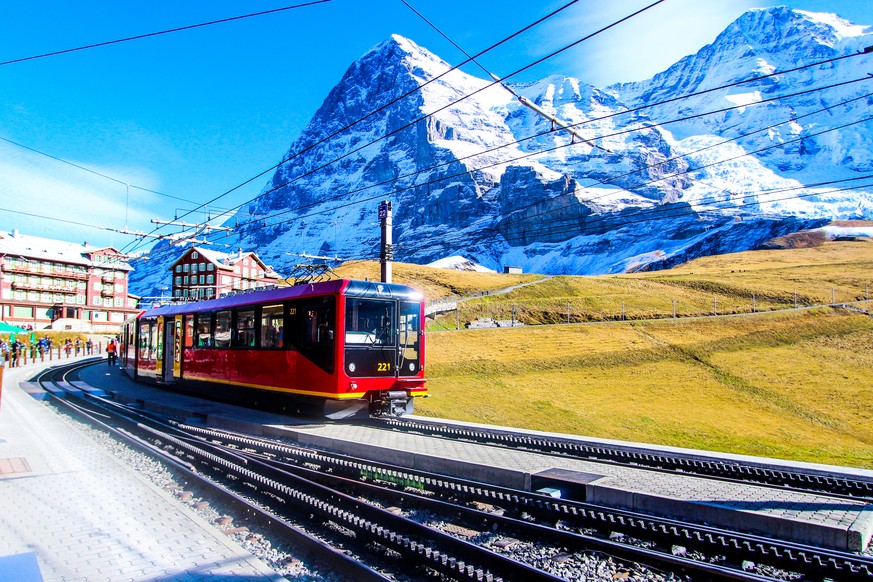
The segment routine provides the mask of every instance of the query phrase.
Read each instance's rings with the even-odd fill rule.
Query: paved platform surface
[[[95,442],[64,422],[56,413],[24,393],[17,384],[47,365],[33,364],[26,367],[5,370],[0,411],[0,580],[87,580],[91,581],[264,579],[285,580],[171,496],[104,451]],[[107,368],[103,363],[93,370]]]
[[[463,442],[375,429],[360,424],[323,422],[248,409],[171,392],[149,385],[134,383],[117,369],[100,365],[87,368],[80,374],[82,381],[113,394],[118,400],[142,403],[145,408],[172,412],[210,426],[267,434],[280,434],[301,443],[361,457],[464,478],[530,490],[546,477],[559,473],[584,489],[584,496],[588,501],[614,507],[627,508],[662,516],[712,524],[803,543],[812,543],[835,549],[857,551],[867,546],[873,534],[873,505],[813,494],[797,493],[777,489],[584,461],[578,461]],[[833,475],[842,474],[873,481],[873,471],[790,462],[756,457],[742,458],[763,466],[794,467]],[[622,443],[631,448],[676,452],[699,457],[738,459],[736,456],[632,443]],[[585,442],[605,442],[578,437]]]

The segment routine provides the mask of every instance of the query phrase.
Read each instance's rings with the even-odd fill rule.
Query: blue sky
[[[25,233],[123,248],[133,241],[131,236],[3,211],[12,210],[100,226],[151,231],[150,218],[167,219],[230,190],[277,163],[349,64],[394,32],[408,37],[453,64],[464,57],[398,0],[334,0],[326,3],[265,16],[52,57],[0,66],[0,230],[18,229]],[[291,5],[294,0],[113,2],[85,0],[4,3],[0,15],[0,62],[14,59]],[[769,5],[745,0],[667,0],[646,13],[513,79],[532,81],[558,72],[597,85],[648,78],[708,43],[747,8]],[[407,0],[470,53],[481,50],[570,1],[460,0]],[[581,0],[547,23],[482,58],[483,64],[503,76],[651,2]],[[834,12],[859,24],[873,24],[873,4],[867,0],[798,0],[783,3],[804,10]],[[264,176],[216,203],[217,211],[238,204],[257,194],[266,180]],[[9,140],[114,178],[110,180],[2,141]],[[119,181],[139,187],[128,190]]]

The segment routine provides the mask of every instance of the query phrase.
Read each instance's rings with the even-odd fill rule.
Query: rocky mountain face
[[[496,270],[507,264],[542,273],[601,274],[668,267],[698,256],[752,249],[773,237],[822,224],[831,219],[873,218],[872,180],[859,179],[873,173],[873,80],[867,75],[873,56],[869,53],[791,72],[780,72],[859,52],[873,44],[873,34],[834,16],[776,8],[750,11],[733,23],[711,44],[650,79],[598,89],[574,78],[557,76],[505,88],[456,70],[410,40],[394,35],[353,63],[291,148],[258,199],[239,212],[236,246],[255,251],[280,273],[300,260],[290,253],[307,252],[353,258],[377,258],[379,238],[376,208],[381,199],[393,201],[396,260],[423,263],[458,254]],[[572,136],[518,101],[513,91],[577,130],[581,137]],[[140,293],[155,283],[159,266],[136,273]],[[738,85],[737,83],[776,72],[780,74]]]

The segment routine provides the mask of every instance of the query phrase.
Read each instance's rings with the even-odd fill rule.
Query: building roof
[[[274,278],[281,278],[271,267],[267,265],[260,259],[256,253],[249,251],[244,253],[241,249],[236,253],[231,254],[204,248],[193,246],[187,250],[174,262],[170,265],[170,271],[174,270],[176,264],[178,264],[192,252],[196,252],[201,256],[216,265],[218,269],[232,270],[235,264],[245,258],[250,257],[265,269],[265,277]]]
[[[124,256],[118,250],[111,247],[99,247],[46,238],[20,234],[17,230],[10,232],[0,231],[0,255],[14,256],[37,260],[57,262],[87,266],[102,266],[102,263],[98,263],[91,260],[91,255],[103,250],[109,250]],[[129,264],[123,261],[112,267],[121,270],[132,270]]]

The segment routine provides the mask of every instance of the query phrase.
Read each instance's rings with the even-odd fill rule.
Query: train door
[[[163,330],[164,347],[160,377],[165,383],[171,383],[180,377],[181,354],[182,316],[165,319],[163,326]]]

